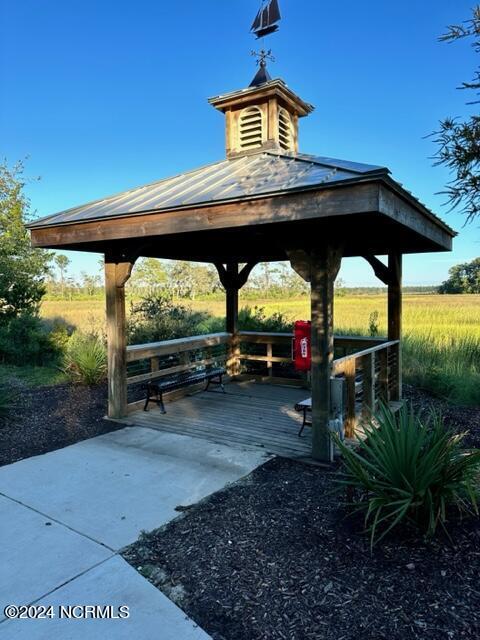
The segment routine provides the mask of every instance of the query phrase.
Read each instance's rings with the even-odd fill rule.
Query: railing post
[[[356,391],[355,387],[356,383],[355,381],[356,373],[356,359],[353,357],[347,361],[345,365],[344,372],[346,383],[346,404],[345,427],[345,437],[349,438],[353,438],[355,434],[356,420],[356,405],[355,401]]]
[[[227,374],[232,377],[239,375],[240,371],[240,337],[237,331],[236,333],[232,334],[228,345],[227,346],[228,351],[226,364]]]
[[[379,365],[380,368],[379,373],[379,391],[380,399],[383,403],[388,404],[389,400],[388,381],[388,352],[387,347],[378,351]]]
[[[368,420],[375,409],[375,353],[369,353],[362,358],[362,420]]]

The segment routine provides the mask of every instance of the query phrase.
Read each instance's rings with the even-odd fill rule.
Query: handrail
[[[164,341],[153,343],[149,343],[138,345],[131,345],[127,347],[127,362],[129,362],[158,356],[174,354],[228,343],[232,339],[232,334],[225,332],[208,334]]]
[[[333,376],[343,372],[344,368],[347,363],[353,359],[359,359],[370,354],[374,353],[383,349],[387,349],[395,345],[399,344],[399,340],[392,341],[386,341],[373,347],[368,348],[348,355],[333,361]]]
[[[293,332],[269,332],[247,331],[239,331],[238,334],[241,338],[245,338],[249,342],[268,342],[272,338],[276,340],[278,339],[282,341],[293,338]],[[364,336],[355,336],[336,334],[334,337],[334,341],[340,342],[362,343],[372,345],[384,344],[387,339]]]

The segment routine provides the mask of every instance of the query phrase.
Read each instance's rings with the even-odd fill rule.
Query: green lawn
[[[27,365],[23,366],[4,365],[0,365],[0,384],[10,383],[15,379],[20,381],[31,387],[58,384],[66,382],[66,375],[61,371],[52,367],[32,367]]]

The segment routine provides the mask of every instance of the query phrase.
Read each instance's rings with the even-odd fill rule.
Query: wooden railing
[[[130,386],[156,379],[208,366],[225,364],[229,358],[232,335],[225,332],[171,340],[127,347],[127,385]],[[138,403],[130,403],[134,406]]]
[[[248,370],[249,363],[259,366],[264,373],[257,376],[273,383],[306,385],[308,381],[293,371],[291,352],[292,334],[243,331],[234,336],[226,332],[127,347],[128,386],[203,367],[225,364],[230,375],[236,376]],[[344,414],[346,435],[352,437],[358,420],[377,408],[380,401],[386,402],[399,399],[400,391],[399,352],[399,342],[366,337],[344,336],[335,336],[334,346],[337,357],[334,361],[332,375],[345,379]]]
[[[239,363],[264,363],[267,370],[267,376],[273,383],[274,373],[273,364],[280,364],[291,365],[292,361],[291,354],[291,346],[293,334],[289,333],[277,333],[244,331],[238,333],[238,341],[239,345],[235,354],[238,359]],[[282,355],[274,354],[277,349],[282,352]],[[237,368],[241,371],[241,365]],[[258,351],[263,351],[263,353],[258,353]]]
[[[399,341],[383,341],[378,344],[335,360],[333,364],[333,377],[344,377],[346,389],[345,393],[344,416],[345,433],[346,437],[353,437],[357,422],[360,417],[368,418],[381,402],[386,403],[399,399],[400,374],[399,367]]]

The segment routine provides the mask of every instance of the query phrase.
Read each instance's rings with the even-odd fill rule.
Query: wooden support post
[[[112,418],[120,418],[127,415],[126,345],[125,310],[125,284],[130,276],[134,262],[111,262],[106,255],[105,262],[106,313],[108,353],[108,416]]]
[[[370,419],[372,413],[375,409],[375,353],[366,354],[362,359],[362,419],[366,421]]]
[[[388,257],[388,266],[390,274],[390,281],[388,285],[388,340],[401,340],[402,334],[402,255],[399,253],[390,253]],[[391,399],[397,401],[401,400],[402,396],[402,376],[401,345],[393,347],[395,355],[393,362],[394,369],[392,373]]]
[[[352,358],[347,361],[344,372],[345,377],[346,389],[345,425],[345,437],[349,438],[353,438],[355,434],[356,420],[356,362],[355,358]]]
[[[238,276],[238,263],[228,263],[226,269],[227,275],[229,278],[229,282],[226,287],[226,331],[235,335],[238,331],[238,305],[239,289],[235,280]]]
[[[232,334],[230,349],[227,365],[228,375],[233,376],[238,375],[240,371],[239,361],[238,357],[240,348],[238,337],[238,306],[239,290],[236,280],[238,277],[238,263],[228,263],[226,267],[226,271],[229,281],[226,287],[226,331]]]
[[[333,461],[333,454],[329,430],[329,421],[331,417],[330,384],[334,351],[333,324],[334,282],[340,266],[341,258],[341,252],[331,247],[325,247],[310,254],[309,266],[311,287],[311,354],[312,358],[311,373],[312,415],[312,457],[317,460]]]
[[[220,263],[215,263],[219,276],[221,282],[226,292],[226,331],[232,334],[232,338],[227,363],[227,370],[229,375],[233,376],[240,374],[240,343],[238,333],[238,303],[239,291],[245,284],[249,275],[257,262],[249,262],[239,272],[239,266],[238,262],[227,263],[226,267]]]

